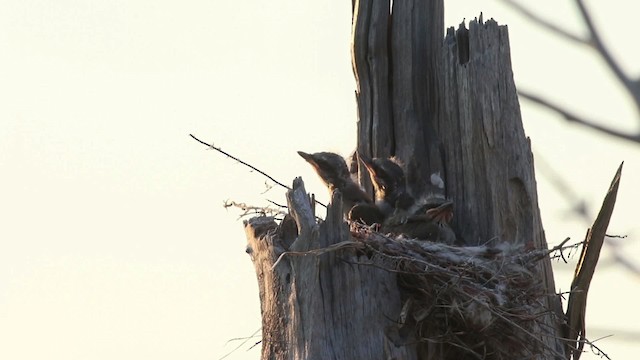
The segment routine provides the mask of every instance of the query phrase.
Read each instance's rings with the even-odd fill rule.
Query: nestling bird
[[[425,240],[453,245],[456,241],[456,236],[449,224],[453,216],[453,202],[449,201],[445,201],[437,205],[428,204],[429,208],[423,213],[412,215],[408,217],[404,223],[385,222],[382,229],[383,231],[416,239]]]
[[[384,215],[375,204],[369,203],[359,203],[352,207],[346,217],[350,220],[355,221],[366,224],[366,225],[381,224],[386,220]]]
[[[375,193],[375,203],[385,216],[389,216],[400,211],[407,212],[415,202],[414,198],[409,192],[406,185],[406,181],[403,169],[394,158],[375,158],[371,159],[362,154],[357,154],[368,172],[374,187]]]
[[[312,166],[331,192],[336,189],[342,193],[343,205],[343,213],[351,220],[360,220],[369,225],[382,222],[383,216],[373,204],[371,197],[351,178],[350,173],[344,158],[337,154],[329,152],[320,152],[309,154],[298,150],[298,154],[306,160]],[[353,219],[348,217],[351,210],[355,205],[359,205]]]
[[[370,159],[363,155],[359,154],[361,160],[368,171],[375,190],[375,201],[376,205],[386,217],[382,227],[382,231],[417,239],[453,244],[457,239],[449,224],[453,217],[453,203],[440,196],[429,196],[419,201],[413,197],[407,187],[404,171],[395,159],[376,158]]]

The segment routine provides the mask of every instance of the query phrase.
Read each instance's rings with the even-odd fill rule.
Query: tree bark
[[[278,227],[272,218],[264,217],[253,218],[244,224],[249,242],[248,246],[258,277],[263,324],[262,359],[416,359],[415,344],[394,343],[395,322],[401,312],[401,301],[395,273],[378,268],[365,254],[349,250],[322,254],[304,253],[316,249],[326,249],[332,245],[350,240],[349,228],[343,220],[339,193],[334,194],[324,222],[317,224],[313,215],[312,206],[301,179],[296,179],[287,196],[291,217],[282,222],[295,221],[300,234],[289,236],[281,231],[285,226]],[[288,247],[286,239],[295,239]],[[288,255],[277,261],[286,250]]]
[[[443,0],[418,0],[394,1],[392,10],[388,0],[354,1],[352,52],[358,110],[358,151],[371,157],[397,156],[405,164],[409,183],[416,194],[439,193],[455,201],[456,211],[453,227],[467,246],[506,243],[518,244],[529,250],[547,248],[539,212],[532,155],[529,140],[524,133],[511,67],[507,28],[493,21],[473,20],[469,28],[449,29],[443,42]],[[350,249],[323,251],[353,239],[342,217],[339,194],[334,194],[324,222],[316,223],[312,205],[300,179],[287,194],[290,214],[278,226],[271,218],[255,218],[245,223],[250,252],[258,275],[263,321],[263,359],[431,359],[466,358],[447,350],[448,345],[427,340],[439,326],[423,327],[418,341],[412,334],[398,334],[407,296],[398,284],[398,275],[380,267],[370,253]],[[545,290],[537,309],[542,319],[533,327],[531,347],[522,350],[522,355],[540,359],[564,358],[564,345],[558,340],[563,314],[555,288],[549,258],[537,262],[537,276]],[[439,173],[447,184],[443,190],[430,181],[433,173]],[[505,359],[504,355],[489,353],[486,358]],[[366,185],[370,179],[361,172],[360,181]]]
[[[522,244],[529,249],[547,249],[547,245],[539,211],[533,159],[529,138],[525,136],[511,65],[508,31],[507,26],[499,26],[493,19],[484,23],[481,16],[478,21],[471,21],[468,30],[462,24],[457,31],[450,27],[445,38],[442,67],[441,108],[435,124],[438,135],[443,141],[447,196],[456,201],[456,218],[454,227],[467,245],[502,242]],[[560,354],[564,354],[561,338],[561,324],[564,320],[560,297],[556,295],[553,275],[549,257],[539,263],[538,269],[540,278],[548,295],[540,308],[541,313],[550,309],[544,323],[538,330],[541,340]]]
[[[356,96],[358,105],[358,151],[370,157],[385,157],[396,155],[405,162],[407,177],[417,191],[440,192],[422,180],[430,178],[430,172],[442,171],[442,161],[439,150],[440,141],[435,131],[433,119],[438,114],[439,72],[441,61],[443,18],[444,8],[442,0],[410,0],[393,2],[392,17],[390,11],[390,1],[356,1],[353,26],[352,61],[357,84]],[[361,183],[368,184],[367,175],[360,173]]]

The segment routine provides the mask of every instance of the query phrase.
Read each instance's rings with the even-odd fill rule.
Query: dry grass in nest
[[[374,265],[397,273],[404,299],[404,306],[399,322],[402,330],[414,330],[418,342],[443,344],[441,350],[447,353],[447,358],[492,358],[525,358],[547,353],[556,353],[545,345],[540,334],[545,325],[542,318],[549,313],[539,311],[546,308],[546,294],[537,269],[538,261],[549,255],[550,251],[527,249],[523,246],[505,243],[493,246],[458,247],[437,243],[399,238],[393,238],[359,227],[352,230],[352,234],[359,246],[371,254]]]
[[[407,340],[406,334],[412,334],[413,340],[418,342],[418,349],[428,343],[431,352],[434,347],[443,355],[438,358],[473,359],[507,359],[550,358],[564,358],[563,354],[550,347],[543,336],[557,336],[557,330],[549,328],[549,316],[563,316],[548,309],[548,297],[557,295],[546,293],[539,272],[539,261],[556,252],[561,253],[564,248],[575,248],[578,244],[564,246],[567,240],[552,250],[530,248],[524,245],[505,243],[492,245],[461,247],[399,237],[389,237],[357,224],[352,224],[351,233],[352,240],[340,242],[327,247],[303,252],[286,251],[274,264],[273,269],[287,255],[319,255],[330,252],[353,250],[367,254],[370,259],[362,263],[397,273],[403,299],[403,308],[398,321],[398,331],[403,341]],[[560,320],[556,317],[551,320],[557,324]]]

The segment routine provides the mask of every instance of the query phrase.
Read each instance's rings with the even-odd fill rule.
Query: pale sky
[[[326,190],[296,151],[335,151],[347,156],[355,146],[356,111],[349,48],[351,23],[350,1],[159,1],[151,2],[112,0],[0,1],[0,296],[0,359],[219,359],[240,344],[231,339],[250,336],[261,326],[256,276],[249,257],[244,251],[246,242],[238,211],[221,207],[225,199],[265,206],[267,198],[284,204],[284,191],[277,187],[264,194],[266,179],[188,138],[189,132],[257,166],[285,183],[302,175],[309,189],[326,201]],[[632,104],[597,56],[537,28],[496,1],[447,0],[445,24],[452,27],[481,13],[509,27],[514,71],[519,88],[538,91],[576,111],[623,129],[637,130]],[[630,235],[618,243],[622,253],[633,262],[640,256],[638,214],[640,171],[640,145],[627,144],[565,123],[543,109],[522,101],[523,119],[539,163],[548,162],[596,212],[620,161],[626,162],[610,233]],[[596,343],[614,359],[632,358],[640,351],[640,342],[625,332],[639,333],[640,315],[634,311],[640,278],[611,261],[611,250],[605,247],[589,296],[587,322],[590,339],[613,335]],[[617,0],[603,5],[589,4],[608,44],[628,72],[638,77],[640,53],[635,37],[639,3]],[[581,241],[588,225],[572,214],[562,195],[540,171],[537,175],[542,217],[550,245],[568,237]],[[579,34],[583,31],[571,1],[537,1],[538,11]],[[556,286],[568,291],[574,263],[556,267]],[[244,345],[227,359],[260,359],[260,346]],[[589,353],[583,359],[598,359]]]

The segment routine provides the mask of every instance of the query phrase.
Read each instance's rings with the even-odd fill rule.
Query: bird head
[[[395,204],[396,199],[389,199],[389,197],[396,197],[401,193],[406,192],[406,182],[404,172],[402,168],[394,158],[375,158],[371,159],[362,154],[358,154],[358,155],[368,172],[375,189],[377,200],[390,200],[391,204]]]
[[[350,174],[345,161],[344,158],[337,154],[329,152],[319,152],[311,154],[300,151],[297,151],[299,155],[312,165],[316,172],[328,187],[341,189],[350,178]]]

